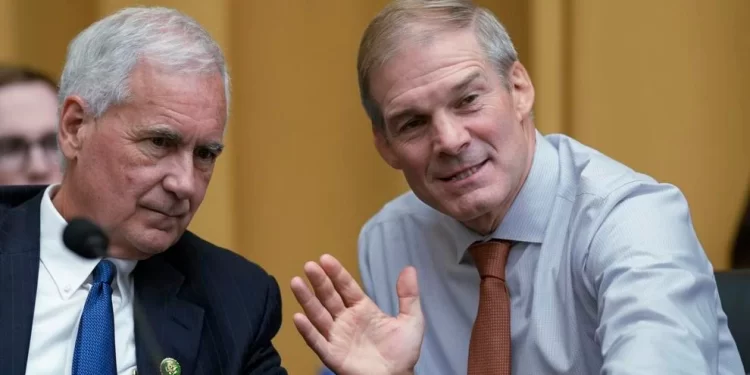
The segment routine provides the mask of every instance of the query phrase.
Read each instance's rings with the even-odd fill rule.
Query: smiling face
[[[221,151],[226,115],[223,81],[219,73],[208,75],[181,75],[161,71],[151,65],[141,63],[134,69],[130,82],[132,97],[126,104],[111,107],[103,116],[95,120],[84,114],[81,98],[71,97],[65,100],[60,137],[61,148],[69,163],[63,184],[54,200],[56,207],[66,219],[81,215],[87,216],[109,231],[114,256],[141,259],[165,250],[182,235],[204,198],[217,157]]]
[[[534,150],[535,132],[530,116],[534,95],[533,87],[523,66],[516,61],[507,74],[506,85],[480,47],[471,28],[463,30],[440,32],[425,42],[405,42],[399,52],[371,75],[371,94],[381,109],[385,123],[384,130],[374,130],[376,147],[386,162],[393,167],[402,170],[410,187],[419,198],[432,207],[460,221],[479,233],[489,233],[497,227],[520,189],[529,171]]]

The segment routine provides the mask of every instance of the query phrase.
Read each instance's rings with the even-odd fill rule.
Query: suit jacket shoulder
[[[0,343],[0,374],[23,374],[26,370],[26,365],[32,328],[39,267],[39,256],[40,226],[39,211],[44,187],[36,186],[1,186],[0,191],[0,331],[5,337]]]
[[[287,374],[281,365],[280,356],[271,342],[281,327],[281,301],[278,283],[263,268],[235,253],[207,242],[187,230],[179,241],[167,251],[139,263],[135,273],[137,299],[145,305],[151,329],[159,335],[157,339],[164,357],[180,355],[184,373],[207,374],[221,373],[228,374]],[[189,332],[182,332],[186,326]],[[181,338],[176,333],[185,334]]]
[[[27,186],[0,186],[0,217],[1,217],[13,208],[20,206],[34,198],[45,190],[46,186],[40,185],[31,185]]]
[[[274,278],[270,275],[259,265],[230,250],[215,245],[203,239],[190,231],[186,231],[178,242],[167,254],[170,262],[187,276],[192,276],[212,282],[223,284],[239,282],[247,286],[246,282],[252,282],[256,287],[260,283],[274,282]],[[260,288],[250,288],[254,294]]]

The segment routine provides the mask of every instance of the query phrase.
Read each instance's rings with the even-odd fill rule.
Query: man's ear
[[[78,96],[69,96],[64,100],[60,115],[58,134],[58,139],[60,150],[67,160],[72,160],[76,158],[82,146],[82,142],[85,137],[84,125],[88,122],[94,121],[90,116],[86,116],[85,103],[83,99]]]
[[[399,164],[398,158],[395,154],[385,132],[385,129],[378,129],[373,126],[373,134],[375,146],[383,160],[394,169],[401,169],[400,162]]]
[[[535,96],[535,91],[533,85],[526,69],[520,62],[516,61],[512,66],[508,75],[508,85],[512,94],[514,110],[515,110],[519,122],[528,117],[533,107]]]

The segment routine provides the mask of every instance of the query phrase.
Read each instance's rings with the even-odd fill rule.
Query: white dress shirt
[[[51,186],[45,190],[40,209],[40,265],[26,375],[62,374],[68,375],[72,374],[72,362],[80,318],[91,286],[93,270],[101,259],[84,259],[67,249],[62,242],[62,233],[67,223],[52,204],[51,197],[57,190],[57,186]],[[119,375],[131,375],[136,367],[136,355],[134,331],[133,310],[134,282],[131,273],[138,262],[118,259],[110,259],[117,267],[117,274],[112,284],[117,367]]]
[[[511,299],[512,372],[516,375],[568,374],[573,375],[677,374],[725,375],[745,373],[719,299],[712,268],[693,229],[686,199],[678,189],[637,172],[564,135],[543,136],[537,132],[537,144],[530,174],[500,226],[491,236],[481,236],[421,202],[412,192],[391,201],[363,227],[359,241],[360,270],[366,291],[387,314],[398,315],[397,276],[409,264],[417,268],[422,307],[426,320],[426,332],[416,372],[421,375],[447,375],[466,374],[469,342],[478,307],[480,278],[467,250],[471,243],[492,237],[516,241],[507,260],[506,279]]]

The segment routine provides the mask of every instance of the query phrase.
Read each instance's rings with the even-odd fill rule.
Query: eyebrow
[[[452,93],[459,93],[464,91],[475,81],[481,76],[480,72],[476,71],[470,75],[465,78],[457,84],[452,87],[451,90]]]
[[[171,142],[178,144],[182,142],[183,138],[181,134],[168,126],[164,125],[154,125],[149,127],[140,129],[139,133],[145,136],[150,137],[160,137],[165,138]]]
[[[203,148],[218,155],[219,154],[223,151],[224,147],[224,145],[220,143],[216,142],[211,142],[206,144],[200,145],[197,147]]]
[[[162,137],[175,144],[181,144],[183,140],[183,135],[166,125],[155,125],[141,130],[142,134],[148,137]],[[203,144],[199,144],[197,147],[206,149],[217,154],[221,153],[225,146],[219,142],[210,142]]]
[[[474,82],[481,77],[481,72],[475,71],[456,84],[451,87],[450,92],[454,95],[460,93],[464,91]],[[388,117],[386,121],[389,122],[398,122],[402,119],[414,115],[415,111],[410,108],[406,108],[408,109],[401,110]]]

